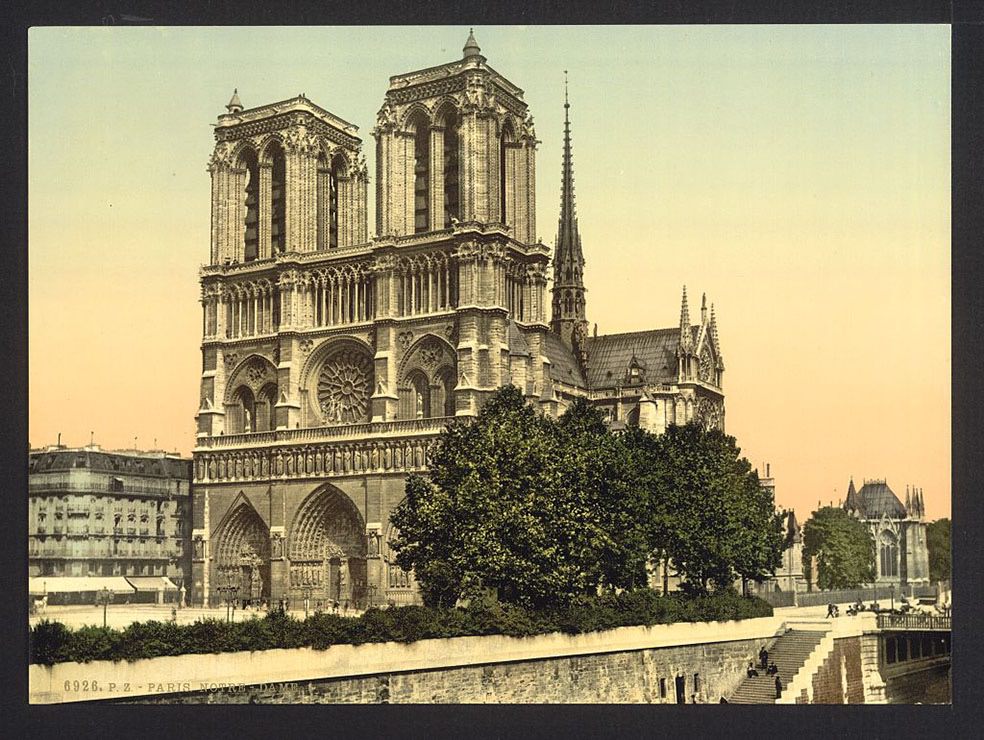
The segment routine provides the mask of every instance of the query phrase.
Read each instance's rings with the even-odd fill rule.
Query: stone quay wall
[[[552,634],[523,638],[492,636],[423,640],[410,644],[390,643],[334,646],[326,650],[300,649],[166,657],[128,662],[63,663],[52,666],[31,665],[28,678],[31,703],[107,700],[146,703],[675,703],[680,680],[688,704],[698,685],[703,699],[712,703],[733,692],[760,648],[782,630],[783,618],[769,617],[739,621],[630,627],[579,635]]]

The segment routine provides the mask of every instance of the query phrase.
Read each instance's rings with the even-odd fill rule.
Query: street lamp
[[[231,576],[227,576],[225,584],[216,588],[217,591],[222,594],[225,601],[227,614],[227,622],[234,621],[235,603],[235,598],[238,591],[238,585],[233,584]]]
[[[310,585],[306,585],[302,587],[302,591],[304,598],[305,619],[309,618],[308,617],[309,609],[309,604],[310,600],[313,590]]]
[[[112,600],[113,596],[107,587],[104,587],[96,593],[95,600],[95,604],[103,606],[103,627],[107,628],[107,606]]]

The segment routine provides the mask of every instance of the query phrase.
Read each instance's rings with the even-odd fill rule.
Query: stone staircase
[[[788,686],[827,633],[819,630],[809,630],[791,629],[776,639],[772,645],[767,646],[770,663],[775,661],[785,694]],[[768,675],[765,670],[757,666],[759,676],[745,678],[728,701],[735,704],[774,704],[776,700],[775,691],[775,676]]]

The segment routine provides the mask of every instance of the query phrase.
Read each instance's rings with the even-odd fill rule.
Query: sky
[[[904,501],[906,484],[922,486],[929,519],[950,515],[950,36],[948,26],[477,26],[475,36],[491,66],[525,91],[541,142],[537,156],[537,229],[544,243],[554,243],[559,207],[565,69],[569,71],[577,210],[586,263],[587,315],[603,334],[677,325],[682,287],[687,286],[693,319],[703,292],[715,304],[724,358],[727,428],[755,467],[770,463],[778,505],[794,508],[802,522],[817,505],[843,499],[849,479],[884,478]],[[214,144],[212,127],[236,87],[246,108],[301,94],[359,127],[370,174],[374,173],[373,125],[390,76],[459,59],[469,30],[465,27],[209,28],[32,28],[29,33],[29,438],[32,445],[98,443],[107,448],[156,448],[191,453],[199,391],[201,323],[198,270],[209,254],[210,182],[205,166]]]

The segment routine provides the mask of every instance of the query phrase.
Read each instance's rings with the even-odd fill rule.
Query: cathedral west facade
[[[521,89],[490,67],[471,35],[460,60],[391,77],[375,126],[375,237],[368,236],[368,173],[357,128],[303,96],[247,110],[235,94],[215,127],[216,146],[209,163],[212,185],[211,259],[201,270],[203,325],[201,390],[194,457],[193,602],[213,605],[235,593],[236,599],[408,604],[418,599],[413,577],[396,566],[387,544],[393,536],[389,515],[403,497],[406,474],[426,471],[428,448],[452,419],[474,416],[495,390],[511,383],[546,414],[557,415],[579,395],[601,408],[613,426],[638,425],[657,432],[694,419],[723,428],[722,358],[715,315],[704,302],[692,323],[685,290],[678,324],[670,328],[603,336],[588,330],[583,269],[585,263],[575,214],[571,134],[566,95],[561,211],[554,252],[537,240],[535,217],[535,130]]]

